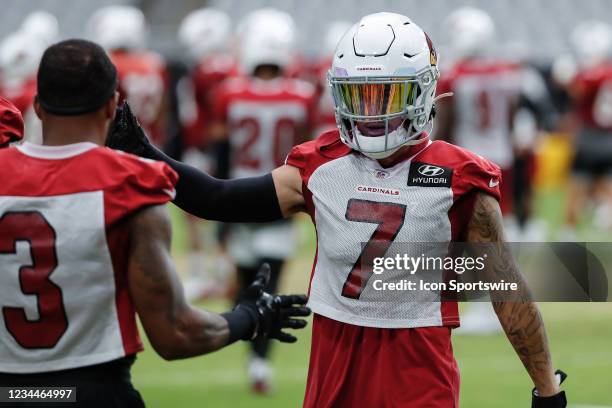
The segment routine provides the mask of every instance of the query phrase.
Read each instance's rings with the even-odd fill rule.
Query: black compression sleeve
[[[239,179],[227,180],[217,179],[193,167],[172,159],[151,145],[149,145],[144,153],[147,158],[165,162],[179,174],[179,180],[176,186],[176,196],[173,202],[186,212],[204,219],[228,222],[269,222],[284,218],[279,205],[272,175],[269,173],[263,176]]]

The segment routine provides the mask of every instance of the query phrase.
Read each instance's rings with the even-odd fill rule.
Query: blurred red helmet
[[[0,148],[6,147],[9,143],[21,140],[23,138],[24,124],[21,112],[9,101],[1,97],[0,98]]]

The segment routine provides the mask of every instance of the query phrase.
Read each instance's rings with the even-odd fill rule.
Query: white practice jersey
[[[317,230],[317,254],[313,268],[309,297],[309,305],[315,313],[346,323],[368,327],[399,328],[450,325],[458,325],[457,305],[453,302],[440,302],[438,293],[387,291],[376,290],[373,281],[380,279],[387,282],[400,281],[403,272],[396,270],[373,276],[371,263],[366,265],[365,257],[393,256],[402,250],[401,243],[444,243],[458,239],[469,215],[461,212],[463,207],[454,206],[458,199],[474,189],[483,190],[499,198],[499,167],[462,149],[444,142],[425,142],[413,148],[414,156],[386,169],[381,168],[378,162],[352,151],[340,142],[338,132],[334,130],[324,134],[316,140],[295,147],[287,159],[288,164],[299,168],[303,179],[306,204]],[[425,253],[430,256],[444,254]]]

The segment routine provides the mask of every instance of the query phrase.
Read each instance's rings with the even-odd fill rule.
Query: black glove
[[[116,150],[120,150],[140,156],[147,157],[152,147],[145,133],[127,102],[123,102],[123,104],[117,108],[115,119],[110,125],[107,139],[106,146]]]
[[[296,317],[308,317],[311,312],[309,308],[304,306],[308,298],[304,295],[270,295],[264,291],[270,277],[270,264],[264,263],[258,272],[254,280],[247,289],[242,299],[235,308],[236,311],[245,310],[255,319],[256,324],[250,339],[261,338],[274,338],[282,342],[291,343],[297,341],[296,337],[284,331],[285,328],[298,329],[306,328],[307,322],[303,319],[296,319]]]
[[[546,397],[540,397],[535,387],[532,391],[532,408],[563,408],[567,407],[567,401],[565,391],[562,391],[555,395]],[[567,377],[567,374],[560,370],[556,370],[555,374],[560,386]]]

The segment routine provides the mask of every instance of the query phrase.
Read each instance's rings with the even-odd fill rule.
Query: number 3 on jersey
[[[16,242],[21,241],[26,241],[30,244],[31,265],[22,265],[18,271],[20,288],[25,295],[36,295],[39,319],[32,321],[28,320],[24,308],[5,306],[1,307],[6,328],[18,344],[27,349],[52,348],[56,345],[69,327],[63,302],[63,297],[61,289],[49,279],[58,264],[55,246],[56,235],[54,230],[41,213],[34,211],[27,212],[9,212],[0,217],[0,255],[17,253]],[[0,271],[6,273],[11,271]]]
[[[363,247],[362,251],[350,272],[343,286],[342,296],[355,299],[359,298],[373,272],[373,259],[383,257],[398,234],[404,222],[407,205],[387,202],[379,202],[357,199],[351,199],[348,203],[345,218],[349,221],[379,224]]]

